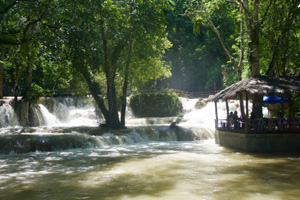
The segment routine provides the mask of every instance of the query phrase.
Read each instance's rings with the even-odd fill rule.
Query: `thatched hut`
[[[300,93],[300,77],[284,77],[286,78],[280,77],[276,78],[274,77],[260,76],[258,77],[252,77],[244,79],[228,87],[214,95],[209,97],[207,101],[216,101],[221,100],[232,99],[236,98],[237,94],[244,93],[249,95],[260,94],[264,95],[265,94],[271,94],[286,95],[294,93]]]
[[[214,95],[209,97],[206,101],[213,101],[217,104],[218,101],[221,100],[225,101],[228,106],[228,99],[236,99],[242,97],[246,98],[246,113],[244,116],[244,110],[241,111],[243,118],[247,119],[249,116],[249,108],[248,103],[249,99],[254,95],[261,95],[261,103],[262,101],[262,95],[278,95],[282,97],[287,97],[291,100],[289,101],[290,109],[292,106],[291,95],[295,93],[300,94],[300,77],[279,77],[275,78],[275,77],[260,76],[258,77],[253,77],[247,78],[232,85],[228,87]],[[216,108],[216,118],[218,121],[217,106]],[[291,111],[288,117],[291,118]],[[242,104],[240,109],[244,109]],[[227,113],[229,112],[227,108]]]
[[[300,120],[293,118],[291,113],[293,103],[291,98],[292,94],[300,94],[300,77],[274,77],[260,76],[258,77],[250,77],[236,83],[228,87],[214,95],[209,97],[207,101],[215,101],[216,117],[216,142],[224,146],[236,148],[238,146],[242,150],[248,151],[249,145],[257,146],[253,144],[245,144],[248,142],[245,138],[247,138],[251,135],[260,134],[260,138],[264,134],[268,134],[267,138],[272,134],[279,134],[284,135],[281,133],[298,134],[300,129]],[[283,97],[287,97],[289,100],[289,114],[288,118],[267,119],[260,115],[256,118],[249,118],[249,99],[256,97],[256,98],[261,99],[260,106],[262,108],[262,99],[263,95],[277,95]],[[241,119],[235,120],[234,125],[230,124],[228,105],[228,99],[240,99],[240,105],[242,117]],[[227,119],[218,119],[217,101],[225,101],[227,110]],[[244,136],[239,135],[239,138],[243,138],[245,139],[241,142],[240,139],[235,142],[232,139],[237,137],[231,134],[224,135],[224,133],[244,134]],[[244,100],[246,100],[246,113],[244,110]],[[299,137],[299,145],[295,148],[300,148],[300,134]],[[255,151],[261,148],[254,148]],[[256,144],[260,143],[257,139]]]

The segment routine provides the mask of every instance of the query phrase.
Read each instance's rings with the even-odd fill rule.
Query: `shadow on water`
[[[0,200],[13,200],[18,199],[31,200],[38,199],[49,200],[56,199],[60,200],[79,199],[100,200],[135,199],[144,197],[149,198],[165,199],[165,195],[177,190],[181,182],[192,183],[193,187],[188,191],[199,199],[209,196],[207,199],[259,199],[298,199],[300,185],[299,181],[300,161],[299,156],[263,155],[256,155],[236,152],[216,145],[201,143],[186,143],[185,147],[192,147],[188,149],[180,149],[181,141],[172,145],[159,147],[156,152],[142,150],[129,153],[132,149],[125,147],[115,147],[128,149],[122,150],[120,154],[113,155],[114,148],[97,150],[93,149],[87,153],[79,149],[70,151],[60,152],[58,157],[58,152],[19,154],[11,155],[7,158],[10,169],[6,169],[6,176],[11,177],[5,181],[1,180],[0,189]],[[185,155],[178,160],[177,153]],[[151,145],[147,144],[145,148],[149,149]],[[188,172],[180,173],[187,168]],[[1,155],[0,161],[5,157]],[[195,148],[197,144],[201,148]],[[3,169],[0,169],[0,175]]]
[[[234,163],[228,162],[224,156],[224,161],[220,161],[221,165],[219,165],[214,173],[218,174],[218,181],[213,183],[215,188],[213,193],[214,199],[238,199],[258,199],[299,199],[299,191],[300,185],[299,181],[300,163],[300,159],[299,154],[290,153],[282,154],[251,154],[236,152],[230,149],[224,148],[225,154],[231,154]],[[204,184],[210,185],[212,182],[210,178],[202,180]],[[201,188],[194,191],[197,195],[201,196],[203,192]]]
[[[16,183],[20,177],[15,177],[11,180],[5,183],[9,185],[10,189],[0,193],[0,200],[16,200],[20,199],[25,200],[40,199],[47,200],[87,199],[94,200],[117,200],[124,196],[131,197],[136,197],[141,195],[145,195],[155,197],[161,197],[167,191],[173,189],[175,182],[172,178],[172,170],[176,170],[176,165],[172,166],[156,168],[151,170],[141,171],[136,172],[129,169],[123,169],[126,171],[118,171],[121,165],[132,162],[137,164],[146,159],[160,155],[161,153],[147,154],[142,158],[135,159],[135,156],[126,158],[120,157],[111,158],[111,157],[85,161],[87,160],[70,160],[67,164],[64,160],[50,161],[49,166],[53,161],[55,166],[51,166],[52,169],[50,173],[43,174],[43,171],[47,170],[47,164],[39,167],[38,164],[46,161],[38,158],[31,157],[30,161],[37,164],[35,171],[40,174],[36,177],[29,176],[24,180],[20,179],[20,183]],[[71,170],[77,170],[78,165],[84,166],[83,168],[88,168],[94,165],[93,169],[80,172]],[[30,173],[25,170],[19,169],[19,175]],[[3,190],[1,186],[0,191]]]

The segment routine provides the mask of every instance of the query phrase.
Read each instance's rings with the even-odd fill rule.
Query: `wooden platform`
[[[260,125],[258,125],[258,121],[250,121],[244,122],[240,121],[236,126],[230,124],[225,120],[219,120],[216,124],[216,128],[215,137],[216,143],[222,146],[234,149],[239,151],[253,153],[269,153],[278,152],[282,153],[287,152],[300,152],[300,129],[298,123],[292,123],[288,121],[269,119],[267,123],[263,123]],[[283,124],[278,123],[278,121],[282,121]],[[294,122],[298,122],[298,120],[294,120]],[[246,124],[253,124],[251,126]]]

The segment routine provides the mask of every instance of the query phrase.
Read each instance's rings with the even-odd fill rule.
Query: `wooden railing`
[[[255,133],[263,133],[261,132],[268,133],[275,133],[296,132],[300,132],[300,118],[286,119],[288,118],[262,118],[260,119],[239,119],[235,120],[219,119],[216,123],[216,129],[221,130],[226,130],[234,132]]]

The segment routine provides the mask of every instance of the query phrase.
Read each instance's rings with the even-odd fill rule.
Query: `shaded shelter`
[[[261,95],[261,102],[263,95],[276,95],[284,97],[288,97],[289,101],[289,118],[291,118],[291,110],[292,106],[291,95],[295,93],[300,94],[300,77],[277,77],[260,76],[256,77],[252,77],[246,78],[226,88],[212,96],[210,96],[206,101],[214,101],[216,109],[216,122],[218,121],[217,103],[220,99],[226,102],[227,114],[229,113],[228,108],[228,99],[237,99],[238,96],[244,96],[246,100],[246,112],[245,119],[248,119],[249,115],[249,107],[248,105],[249,97],[253,97],[255,95]],[[245,121],[246,125],[246,132],[247,130],[247,121]],[[218,124],[216,123],[216,128]]]
[[[216,94],[208,98],[207,101],[216,101],[221,100],[232,99],[236,98],[238,93],[246,93],[250,95],[257,94],[265,95],[274,94],[281,95],[285,95],[293,93],[300,93],[300,77],[275,77],[261,76],[256,77],[252,77],[246,78],[222,90]]]

